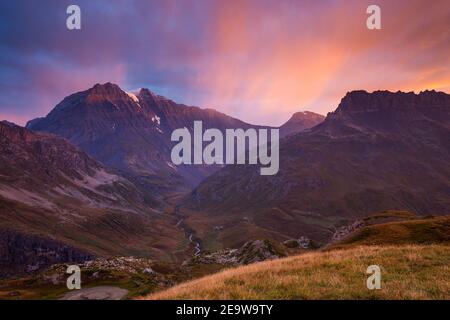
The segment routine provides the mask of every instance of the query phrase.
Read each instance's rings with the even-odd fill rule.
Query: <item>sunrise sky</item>
[[[205,107],[211,107],[251,123],[280,126],[294,111],[308,110],[324,114],[335,109],[341,98],[348,91],[359,89],[371,91],[381,89],[411,91],[433,89],[450,92],[450,0],[420,1],[409,0],[401,1],[303,1],[263,0],[247,1],[237,0],[119,1],[79,0],[0,1],[0,120],[6,119],[21,124],[32,118],[45,115],[67,95],[90,87],[96,83],[113,82],[128,90],[147,87],[178,102]],[[77,4],[81,7],[82,31],[66,30],[66,9],[69,4]],[[382,11],[382,30],[367,30],[366,25],[368,4],[378,4]]]

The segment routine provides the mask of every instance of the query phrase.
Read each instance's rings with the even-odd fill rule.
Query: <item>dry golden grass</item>
[[[342,250],[309,253],[293,257],[259,263],[228,270],[196,280],[181,284],[167,290],[144,297],[144,299],[450,299],[450,246],[442,245],[405,245],[403,246],[363,246]],[[368,290],[366,286],[367,274],[365,273],[368,266],[373,264],[379,265],[382,270],[382,288],[378,290]]]
[[[342,249],[362,245],[397,245],[416,244],[420,245],[431,244],[450,244],[450,215],[423,219],[414,219],[384,223],[380,224],[363,227],[362,229],[358,230],[339,242],[328,247],[330,249]]]

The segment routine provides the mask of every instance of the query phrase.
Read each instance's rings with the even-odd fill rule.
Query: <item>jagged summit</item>
[[[351,134],[362,131],[369,132],[406,132],[406,130],[418,132],[421,127],[424,131],[428,127],[430,122],[446,126],[450,125],[449,118],[450,120],[450,95],[443,92],[429,91],[424,91],[417,94],[413,92],[405,92],[375,91],[371,93],[361,90],[346,93],[335,112],[329,112],[324,122],[314,129],[322,130],[334,135],[339,134]]]
[[[155,100],[164,100],[171,101],[171,99],[161,95],[159,95],[147,88],[140,88],[140,90],[138,92],[138,96],[140,97],[151,98]]]
[[[355,90],[347,93],[342,99],[335,113],[346,113],[369,112],[380,110],[390,111],[401,110],[411,110],[415,108],[429,108],[447,106],[450,101],[450,95],[443,92],[439,92],[434,90],[428,91],[430,90],[423,91],[417,94],[413,92],[404,92],[400,91],[394,92],[384,90],[382,91],[375,91],[371,93],[363,90]]]
[[[156,93],[147,88],[139,88],[138,90],[130,91],[123,90],[119,85],[109,82],[103,84],[97,83],[91,88],[86,90],[85,93],[89,96],[93,98],[116,99],[126,99],[131,98],[135,103],[139,103],[142,100],[151,100],[155,102],[164,101],[171,101],[170,99]]]
[[[136,98],[132,95],[121,89],[118,85],[114,84],[108,82],[102,85],[98,84],[91,88],[86,91],[86,102],[89,103],[94,104],[99,102],[103,102],[107,101],[112,103],[115,108],[126,107],[131,108],[131,110],[136,109],[135,106],[138,102]]]
[[[106,92],[110,93],[112,92],[123,91],[119,86],[119,85],[109,82],[102,84],[98,83],[94,85],[91,89],[87,89],[90,91],[102,92]]]

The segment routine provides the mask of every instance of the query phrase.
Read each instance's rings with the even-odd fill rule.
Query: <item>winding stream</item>
[[[200,243],[196,241],[193,239],[194,235],[193,233],[189,233],[182,225],[182,224],[184,220],[182,217],[177,223],[176,226],[186,234],[188,235],[188,239],[190,243],[194,246],[194,256],[198,256],[201,252],[201,248]]]

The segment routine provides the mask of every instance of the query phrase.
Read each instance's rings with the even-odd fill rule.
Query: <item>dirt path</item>
[[[99,287],[85,288],[87,289],[74,290],[70,292],[65,294],[60,300],[120,300],[128,294],[128,290],[117,287],[107,286],[97,286]]]

